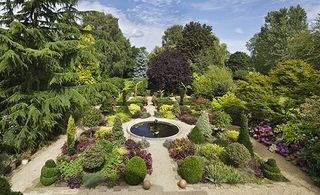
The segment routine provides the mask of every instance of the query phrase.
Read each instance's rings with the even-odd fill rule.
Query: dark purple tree
[[[176,50],[172,49],[164,52],[155,57],[150,63],[150,66],[147,72],[151,89],[156,90],[165,90],[166,93],[170,92],[177,93],[178,88],[181,83],[188,84],[192,82],[192,72],[190,68],[187,63],[186,59],[183,54]]]

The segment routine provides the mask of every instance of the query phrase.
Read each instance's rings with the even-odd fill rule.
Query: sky
[[[78,6],[79,10],[96,10],[111,14],[119,19],[119,26],[126,37],[130,39],[131,43],[137,47],[146,47],[149,52],[156,46],[161,46],[161,38],[165,30],[169,27],[175,24],[179,24],[183,25],[191,21],[196,21],[207,24],[213,27],[213,33],[218,36],[222,43],[226,43],[230,52],[240,51],[249,52],[246,48],[246,44],[255,33],[259,32],[261,27],[264,23],[264,18],[268,12],[278,10],[285,7],[295,6],[299,4],[306,10],[310,26],[314,21],[320,12],[320,0],[81,0]]]

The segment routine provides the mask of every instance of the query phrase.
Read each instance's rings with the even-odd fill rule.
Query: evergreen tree
[[[112,130],[112,136],[113,140],[117,142],[119,145],[123,145],[125,143],[125,139],[122,125],[121,119],[118,117],[116,117],[114,123]]]
[[[207,112],[205,111],[203,111],[196,124],[196,127],[201,131],[203,135],[210,136],[212,134],[212,130],[211,126],[209,122],[209,117]]]
[[[248,124],[248,120],[247,116],[243,113],[242,112],[241,119],[241,124],[240,133],[237,142],[244,145],[247,148],[253,158],[254,155],[252,143],[251,144],[250,138]]]
[[[203,134],[199,128],[195,127],[194,127],[190,133],[188,135],[188,139],[192,142],[196,144],[203,144],[205,142],[205,138]]]
[[[73,118],[71,114],[68,121],[67,132],[67,150],[69,155],[71,155],[75,153],[75,144],[76,130],[74,118]]]
[[[134,78],[132,79],[137,80],[145,79],[147,76],[146,71],[147,73],[147,66],[146,68],[147,60],[145,52],[141,51],[138,55],[137,58],[136,65],[135,65],[133,74]]]

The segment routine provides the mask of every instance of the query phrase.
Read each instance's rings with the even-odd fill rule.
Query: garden
[[[145,47],[138,48],[132,45],[119,28],[118,19],[110,14],[94,11],[77,11],[77,1],[43,1],[33,6],[24,1],[7,1],[0,4],[4,12],[0,18],[2,26],[0,31],[0,194],[21,194],[26,190],[15,186],[14,176],[33,163],[42,150],[56,144],[65,135],[59,154],[41,163],[36,180],[38,184],[28,187],[37,188],[58,187],[76,189],[93,189],[101,185],[111,189],[117,186],[141,186],[147,190],[153,187],[152,180],[161,170],[154,170],[154,165],[162,162],[152,160],[160,155],[177,166],[178,184],[174,183],[178,190],[197,184],[222,185],[273,184],[279,182],[290,182],[282,173],[277,161],[272,158],[267,159],[255,152],[252,142],[253,138],[272,153],[277,153],[308,175],[315,186],[320,186],[320,67],[319,62],[320,20],[316,20],[315,25],[308,29],[306,12],[299,6],[279,10],[268,13],[263,27],[248,43],[249,55],[243,52],[229,53],[226,44],[220,42],[211,26],[192,21],[184,25],[174,25],[164,32],[161,46],[148,53]],[[143,128],[144,134],[138,135],[131,128]],[[151,147],[161,142],[161,147],[156,150]],[[157,153],[158,149],[165,150],[165,154]],[[172,164],[166,166],[171,171]],[[287,22],[277,23],[280,19]],[[292,23],[290,17],[296,18]]]

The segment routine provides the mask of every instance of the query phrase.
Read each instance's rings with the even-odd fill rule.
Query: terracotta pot
[[[182,179],[178,182],[178,186],[183,189],[185,189],[187,185],[187,182],[183,179]]]
[[[150,181],[146,180],[143,182],[143,189],[148,190],[150,189],[152,184],[151,183]]]

